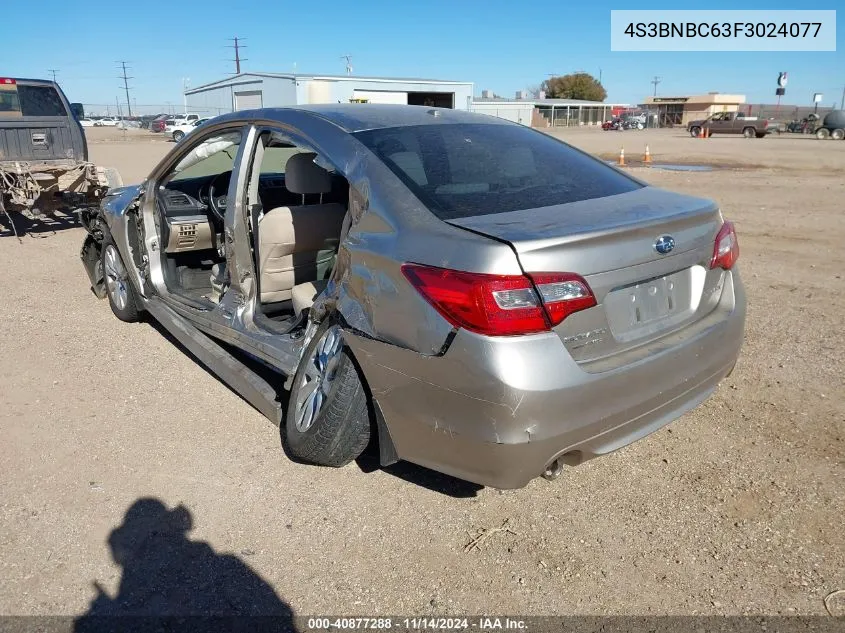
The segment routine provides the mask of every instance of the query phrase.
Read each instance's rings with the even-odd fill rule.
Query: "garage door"
[[[366,99],[369,103],[392,104],[408,104],[408,94],[405,92],[379,91],[374,91],[354,90],[353,95],[353,99]]]
[[[256,91],[252,91],[234,92],[234,108],[236,111],[241,110],[246,110],[263,108],[262,91],[258,90]]]

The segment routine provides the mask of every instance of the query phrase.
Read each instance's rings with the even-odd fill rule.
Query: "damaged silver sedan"
[[[239,112],[213,119],[173,150],[141,185],[110,190],[99,211],[83,215],[88,234],[81,254],[94,289],[123,321],[135,321],[148,312],[215,373],[276,424],[281,424],[285,451],[296,460],[330,466],[344,466],[374,441],[383,466],[402,459],[481,484],[515,489],[542,475],[553,479],[563,466],[616,450],[656,430],[705,400],[735,365],[743,337],[745,297],[735,263],[739,254],[736,234],[715,203],[653,188],[543,133],[491,117],[427,107],[351,104]]]

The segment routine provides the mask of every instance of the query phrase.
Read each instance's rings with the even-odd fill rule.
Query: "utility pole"
[[[654,87],[653,92],[653,96],[655,96],[656,98],[658,84],[661,83],[662,79],[661,77],[655,76],[651,82],[649,83],[652,83]]]
[[[353,70],[351,63],[351,55],[343,55],[339,58],[347,60],[346,61],[346,73],[347,75],[351,75]]]
[[[599,84],[603,83],[602,82],[602,68],[599,68]]]
[[[122,70],[122,75],[118,78],[123,80],[123,87],[125,92],[128,115],[131,119],[132,115],[132,111],[129,95],[129,91],[128,80],[134,77],[127,77],[127,70],[126,61],[118,61],[115,63],[119,64]]]
[[[845,87],[843,87],[842,99],[841,100],[840,106],[840,110],[845,110]]]
[[[235,61],[236,73],[234,74],[241,74],[241,61],[249,61],[245,58],[240,58],[240,48],[248,48],[240,43],[247,38],[240,38],[236,37],[229,39],[235,43],[228,47],[234,49],[235,56],[234,63]]]
[[[190,78],[183,78],[183,101],[184,111],[187,115],[187,97],[186,93],[189,85],[190,85]]]
[[[53,82],[56,82],[56,75],[58,71],[58,69],[48,69],[48,72],[52,74],[52,78]]]

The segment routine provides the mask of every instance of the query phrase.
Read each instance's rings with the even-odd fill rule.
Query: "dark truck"
[[[88,148],[84,132],[71,106],[59,86],[53,81],[9,78],[0,78],[0,215],[4,215],[16,233],[10,212],[18,212],[31,219],[60,212],[65,213],[86,207],[97,207],[108,188],[123,185],[116,170],[98,167],[88,160]]]
[[[771,123],[766,119],[760,119],[756,117],[750,117],[741,112],[719,112],[705,119],[692,121],[687,126],[688,131],[693,138],[701,137],[703,131],[707,132],[708,136],[712,134],[741,134],[747,138],[762,138],[769,134],[777,131],[777,126]]]

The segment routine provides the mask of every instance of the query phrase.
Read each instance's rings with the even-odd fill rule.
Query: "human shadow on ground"
[[[112,597],[95,581],[96,594],[87,612],[74,621],[74,633],[99,633],[147,631],[260,631],[296,632],[292,610],[276,593],[272,587],[244,562],[234,555],[217,553],[207,542],[190,540],[186,534],[194,527],[190,511],[181,505],[171,510],[156,498],[140,498],[126,512],[123,523],[111,532],[107,541],[114,561],[123,568],[117,596]]]

